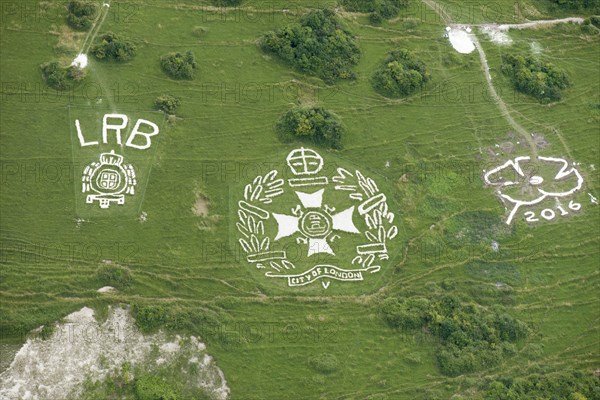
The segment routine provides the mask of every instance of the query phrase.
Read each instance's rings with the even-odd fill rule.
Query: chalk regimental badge
[[[305,148],[301,148],[291,151],[286,159],[288,172],[282,175],[276,170],[258,176],[244,188],[243,199],[238,202],[236,227],[240,235],[239,242],[247,262],[263,272],[267,278],[285,278],[289,287],[307,286],[319,281],[326,290],[332,280],[346,282],[363,281],[366,276],[379,272],[382,267],[381,262],[389,259],[387,243],[398,235],[398,228],[393,224],[394,214],[389,211],[386,197],[371,178],[364,176],[359,170],[351,171],[344,168],[334,168],[331,177],[324,173],[324,160],[316,151]]]
[[[134,188],[137,183],[134,169],[132,165],[128,164],[123,164],[123,155],[115,154],[114,150],[109,153],[103,153],[100,155],[99,162],[93,162],[85,168],[82,179],[82,192],[87,193],[86,203],[91,204],[96,201],[99,203],[100,208],[105,209],[110,207],[111,203],[115,203],[121,205],[125,203],[125,194],[130,195],[134,195]]]

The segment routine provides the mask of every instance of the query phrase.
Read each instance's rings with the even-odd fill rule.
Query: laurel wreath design
[[[271,242],[269,237],[265,235],[263,220],[256,221],[256,217],[240,208],[238,210],[238,221],[236,224],[238,231],[245,237],[239,239],[240,245],[247,254],[252,253],[264,253],[270,250]],[[244,189],[244,200],[251,205],[260,204],[264,205],[271,204],[275,198],[284,193],[283,187],[284,183],[283,179],[277,178],[278,173],[275,169],[266,174],[257,176],[251,183],[246,185]],[[269,261],[269,267],[279,272],[283,269],[294,269],[295,265],[287,259],[284,259],[279,262],[275,261]],[[260,269],[267,268],[263,263],[259,262],[255,266]]]
[[[375,264],[377,260],[389,260],[386,243],[397,236],[398,228],[393,224],[395,216],[389,209],[386,198],[372,178],[364,176],[358,169],[353,173],[343,168],[338,168],[337,173],[332,179],[335,185],[334,189],[348,192],[349,199],[359,204],[359,212],[363,217],[368,228],[364,233],[366,240],[365,246],[374,246],[381,250],[374,252],[366,252],[362,255],[357,249],[357,255],[352,259],[352,264],[368,270],[372,273],[378,272],[381,267]],[[244,200],[239,202],[237,228],[243,237],[239,238],[239,242],[243,250],[248,254],[268,253],[271,249],[271,238],[265,234],[264,222],[269,218],[269,213],[263,210],[267,215],[261,215],[257,212],[247,212],[242,205],[249,207],[271,204],[275,198],[284,193],[284,180],[279,178],[276,169],[264,175],[258,175],[251,183],[246,185],[244,189]],[[278,272],[295,269],[296,265],[284,257],[280,260],[271,260],[267,263],[255,262],[256,268],[261,269],[270,268]],[[366,204],[370,204],[369,209],[360,209]]]
[[[392,224],[389,228],[385,226],[393,223],[395,216],[389,209],[385,195],[381,193],[375,181],[369,177],[365,177],[360,171],[356,170],[354,174],[347,170],[340,167],[332,180],[336,184],[334,189],[349,192],[348,196],[352,201],[363,203],[378,198],[382,200],[368,212],[364,213],[364,217],[368,228],[364,233],[369,243],[385,245],[387,241],[394,239],[398,233],[398,227]],[[373,254],[365,255],[358,255],[352,260],[352,264],[358,264],[365,268],[371,267],[376,258],[380,260],[385,260],[389,259],[388,251],[379,253],[377,257]],[[372,272],[377,272],[381,268],[378,268]]]

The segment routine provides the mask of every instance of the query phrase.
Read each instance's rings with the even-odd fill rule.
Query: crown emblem
[[[137,183],[135,171],[132,165],[128,164],[123,165],[123,155],[115,154],[113,149],[110,153],[102,153],[99,158],[99,162],[93,162],[85,168],[82,178],[82,193],[89,193],[86,198],[86,203],[91,204],[97,201],[102,209],[109,208],[112,202],[121,205],[125,203],[125,194],[132,196],[135,192],[134,188]]]

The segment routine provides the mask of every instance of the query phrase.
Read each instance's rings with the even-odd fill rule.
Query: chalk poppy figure
[[[485,173],[484,180],[486,184],[498,187],[497,192],[502,200],[511,204],[512,208],[505,224],[510,224],[520,207],[538,204],[548,198],[559,198],[569,196],[581,189],[583,185],[583,178],[577,169],[569,164],[566,160],[559,158],[537,156],[537,160],[533,160],[528,156],[523,156],[508,161],[504,164]]]

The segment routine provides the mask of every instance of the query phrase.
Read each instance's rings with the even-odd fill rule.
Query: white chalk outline
[[[541,196],[531,201],[523,201],[515,199],[508,195],[503,194],[501,190],[497,192],[502,199],[514,204],[513,208],[510,212],[506,221],[506,225],[510,225],[516,213],[521,206],[528,206],[537,204],[549,197],[561,198],[569,196],[580,190],[582,188],[584,180],[578,170],[574,166],[569,169],[569,163],[565,160],[561,158],[537,156],[537,159],[541,161],[552,162],[563,164],[561,168],[554,178],[555,181],[561,180],[573,174],[577,177],[577,185],[571,190],[564,192],[547,192],[540,188],[537,189]],[[504,187],[518,185],[522,183],[509,181],[500,183],[494,183],[489,180],[490,176],[504,169],[511,167],[522,177],[526,177],[520,165],[520,161],[530,161],[532,157],[526,156],[521,156],[507,162],[485,173],[484,180],[487,185]]]
[[[122,206],[125,202],[125,194],[134,196],[137,182],[135,171],[131,164],[123,164],[123,156],[115,153],[112,149],[110,153],[102,153],[99,157],[99,162],[93,162],[85,167],[82,177],[82,192],[85,193],[95,192],[95,194],[88,194],[86,197],[86,203],[91,204],[97,200],[101,209],[108,209],[112,202]],[[119,182],[114,191],[98,188],[97,181],[106,166],[116,167],[119,179]],[[112,168],[111,172],[116,172]]]
[[[244,190],[244,199],[238,202],[238,221],[235,225],[241,236],[238,241],[246,255],[246,260],[260,269],[272,269],[264,274],[268,277],[288,278],[288,286],[303,286],[320,279],[324,290],[330,286],[331,281],[320,278],[343,280],[339,276],[333,277],[324,276],[299,284],[293,282],[294,278],[302,277],[320,265],[314,266],[299,274],[281,274],[287,270],[292,270],[297,267],[287,259],[286,251],[271,251],[272,241],[298,234],[297,241],[309,244],[311,239],[299,226],[304,210],[310,211],[317,208],[331,218],[332,228],[324,238],[319,238],[319,251],[310,246],[307,257],[318,252],[323,252],[335,255],[327,243],[329,239],[334,240],[338,236],[333,232],[337,230],[355,234],[360,233],[350,218],[356,212],[363,217],[368,228],[364,233],[367,243],[356,247],[356,256],[350,263],[361,268],[353,270],[337,267],[340,271],[377,273],[382,267],[374,261],[389,259],[386,241],[393,239],[398,235],[398,228],[393,224],[394,214],[389,211],[386,196],[379,189],[373,179],[365,176],[357,170],[353,173],[342,168],[337,168],[337,174],[331,178],[324,176],[318,176],[324,165],[323,158],[314,150],[301,147],[290,152],[286,158],[286,162],[295,178],[287,179],[287,186],[296,192],[301,204],[292,209],[292,215],[271,213],[261,207],[271,204],[275,198],[284,193],[284,180],[278,177],[278,172],[273,170],[266,174],[257,176]],[[332,185],[334,190],[350,191],[349,199],[360,203],[338,212],[321,202],[325,188],[312,193],[297,192],[294,188],[301,186],[322,186],[328,184]],[[278,222],[278,233],[274,239],[265,234],[264,223],[272,217]],[[307,163],[307,155],[314,162]],[[349,279],[349,281],[362,280],[362,273],[360,279]],[[300,158],[302,163],[292,162]]]

